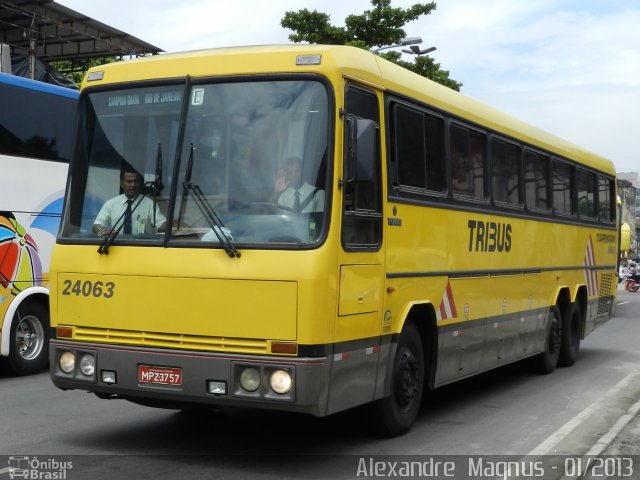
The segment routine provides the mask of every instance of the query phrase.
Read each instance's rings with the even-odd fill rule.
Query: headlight
[[[250,367],[243,370],[240,376],[240,384],[245,391],[251,392],[255,391],[259,388],[260,384],[260,374],[258,370],[254,368]]]
[[[275,370],[270,377],[270,384],[273,391],[279,394],[284,394],[288,393],[291,389],[292,385],[292,380],[291,376],[288,371],[282,370]]]
[[[83,374],[88,377],[92,377],[95,372],[95,357],[92,355],[86,354],[81,357],[80,362],[80,369]]]
[[[73,372],[75,367],[75,356],[73,352],[68,351],[61,354],[59,358],[59,366],[61,370],[65,373],[69,374]]]

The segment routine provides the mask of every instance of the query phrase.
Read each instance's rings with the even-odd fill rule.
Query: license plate
[[[138,381],[141,383],[145,383],[163,385],[182,385],[182,368],[172,368],[152,366],[142,365],[138,365]]]

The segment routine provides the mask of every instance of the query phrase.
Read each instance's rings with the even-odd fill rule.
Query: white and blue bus
[[[60,220],[69,159],[71,155],[73,132],[78,95],[77,91],[7,74],[0,73],[0,367],[14,374],[21,375],[34,373],[45,368],[48,362],[49,310],[48,304],[49,262]]]

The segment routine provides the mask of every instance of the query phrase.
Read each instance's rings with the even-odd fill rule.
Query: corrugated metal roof
[[[11,46],[13,53],[30,54],[30,39],[35,40],[35,54],[37,58],[46,61],[68,60],[110,56],[141,56],[163,52],[163,50],[126,33],[104,24],[87,16],[63,6],[51,0],[0,0],[0,42]]]

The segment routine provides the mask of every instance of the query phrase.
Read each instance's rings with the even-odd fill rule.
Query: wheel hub
[[[15,341],[17,350],[23,358],[31,360],[30,359],[37,357],[42,348],[42,343],[40,339],[43,338],[44,333],[38,328],[39,324],[36,320],[29,316],[28,316],[21,319],[16,331],[16,337]]]
[[[396,397],[399,404],[403,406],[409,405],[414,399],[416,397],[419,384],[419,371],[417,359],[410,352],[405,352],[399,360],[398,371],[396,386]]]

